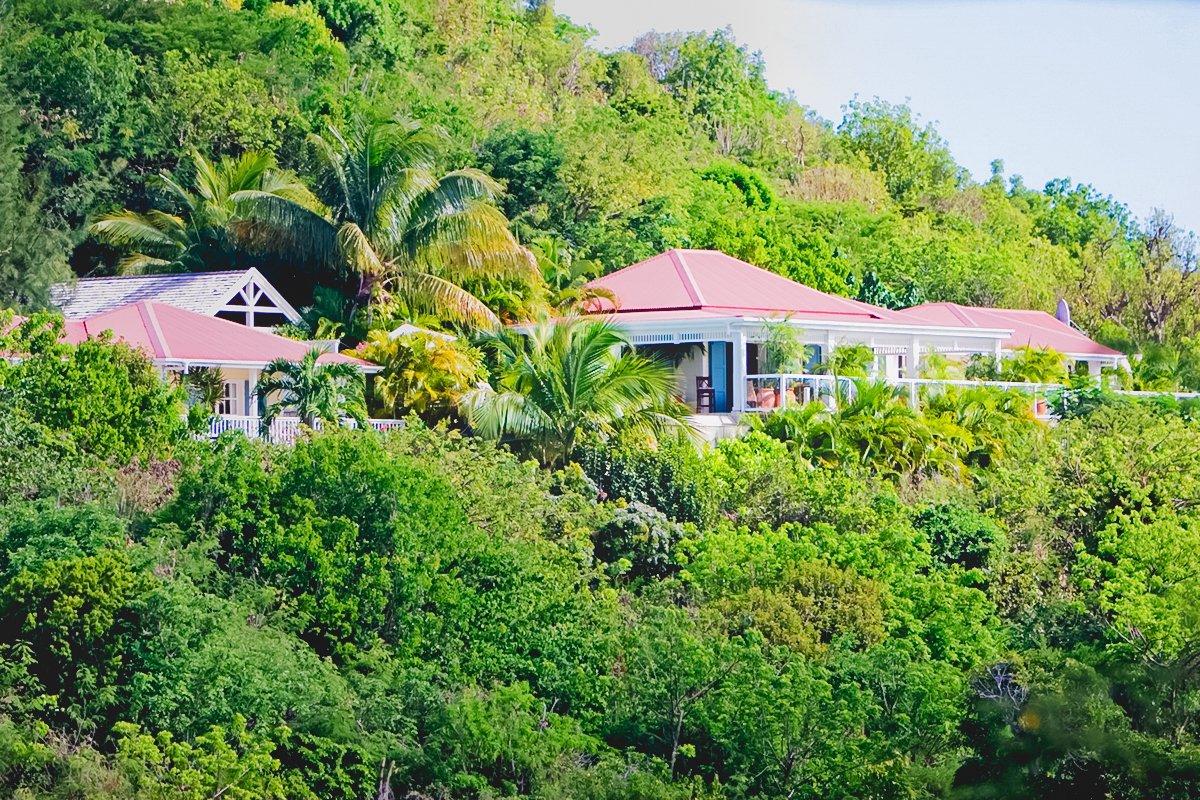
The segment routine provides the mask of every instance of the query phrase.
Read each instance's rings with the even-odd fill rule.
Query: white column
[[[733,333],[732,395],[731,411],[738,412],[746,411],[747,389],[746,383],[747,367],[747,338],[743,329]]]
[[[906,378],[918,378],[920,365],[920,347],[919,338],[914,335],[911,341],[908,356],[908,362],[906,365]]]
[[[249,370],[248,390],[246,393],[246,416],[255,417],[259,416],[256,388],[260,374],[258,370]]]
[[[999,369],[1002,358],[1002,343],[1000,340],[996,340],[994,346],[994,351],[993,355],[997,369]]]

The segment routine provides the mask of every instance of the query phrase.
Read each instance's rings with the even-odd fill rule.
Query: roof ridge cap
[[[689,297],[693,303],[693,307],[700,308],[705,305],[705,300],[685,259],[681,249],[672,249],[669,253],[677,274]]]
[[[138,311],[151,336],[152,342],[162,353],[162,358],[171,358],[171,352],[156,315],[154,307],[156,305],[153,301],[143,300],[137,302]]]

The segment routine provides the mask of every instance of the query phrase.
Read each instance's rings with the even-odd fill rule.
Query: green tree
[[[76,345],[61,344],[62,319],[36,314],[1,339],[6,352],[23,355],[17,363],[0,367],[0,390],[8,395],[9,404],[27,414],[35,422],[55,431],[68,433],[81,450],[104,459],[125,463],[136,457],[148,458],[163,454],[184,431],[182,392],[166,385],[145,355],[123,343],[114,343],[106,339],[89,339]]]
[[[48,304],[51,285],[69,280],[72,276],[66,260],[71,244],[64,230],[52,223],[44,208],[45,191],[26,176],[23,170],[28,145],[20,130],[20,115],[7,92],[0,87],[0,219],[0,308],[41,308]]]
[[[235,159],[226,157],[214,164],[196,151],[190,156],[196,172],[189,187],[185,188],[164,172],[158,177],[173,205],[179,208],[181,217],[167,211],[153,210],[143,213],[125,210],[105,214],[91,226],[90,232],[102,241],[120,248],[135,250],[119,262],[118,271],[123,274],[170,271],[204,271],[228,265],[238,244],[246,244],[237,236],[248,232],[235,224],[235,197],[244,192],[253,192],[316,210],[319,205],[306,187],[291,173],[277,169],[272,155],[265,152],[248,152]]]
[[[931,124],[923,125],[907,105],[893,105],[877,98],[871,101],[863,101],[856,98],[847,104],[844,118],[838,130],[852,151],[861,153],[873,168],[883,173],[889,193],[895,201],[910,206],[920,203],[925,195],[943,193],[954,188],[962,180],[962,171],[954,162],[946,144]]]

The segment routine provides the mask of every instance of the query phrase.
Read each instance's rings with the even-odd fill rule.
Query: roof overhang
[[[272,362],[258,361],[245,361],[231,360],[155,358],[151,360],[154,365],[162,369],[187,373],[192,369],[201,368],[264,370]],[[374,374],[382,371],[383,367],[373,364],[353,362],[339,362],[343,363],[351,363],[365,374]]]
[[[907,324],[877,321],[861,322],[781,316],[720,315],[710,312],[686,318],[638,318],[634,315],[646,312],[631,312],[627,314],[595,314],[593,318],[607,321],[637,338],[638,334],[655,335],[655,343],[683,343],[703,341],[707,335],[716,338],[760,331],[769,325],[786,324],[804,331],[851,334],[865,341],[881,336],[947,339],[973,343],[963,346],[963,350],[978,350],[981,342],[992,350],[1013,334],[1012,329],[970,328],[921,324]]]

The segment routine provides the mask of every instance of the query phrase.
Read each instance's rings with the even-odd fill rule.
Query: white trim
[[[736,328],[758,328],[765,324],[785,323],[810,331],[832,331],[862,333],[868,337],[873,334],[893,334],[908,336],[915,334],[940,336],[963,340],[981,339],[1002,341],[1013,335],[1014,329],[966,328],[947,326],[911,325],[895,323],[862,323],[787,317],[755,317],[733,316],[699,320],[676,319],[646,320],[622,319],[622,314],[592,314],[595,319],[608,322],[629,332],[637,331],[670,333],[680,337],[692,333],[723,333],[730,336]],[[676,343],[690,339],[675,339]]]
[[[242,282],[235,287],[229,294],[210,308],[208,315],[214,317],[222,311],[232,313],[245,313],[247,317],[247,327],[254,327],[253,320],[255,312],[267,314],[280,314],[293,323],[300,323],[303,319],[298,312],[258,270],[252,267],[245,271]],[[275,309],[253,305],[264,294],[275,304]],[[239,297],[246,302],[246,306],[230,306],[231,301]]]
[[[201,368],[205,367],[258,370],[263,370],[270,362],[262,361],[207,360],[202,359],[152,359],[152,363],[161,370],[180,371],[186,374],[193,368]],[[354,364],[361,372],[368,374],[380,372],[383,368],[379,365],[369,364]]]

